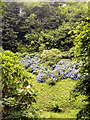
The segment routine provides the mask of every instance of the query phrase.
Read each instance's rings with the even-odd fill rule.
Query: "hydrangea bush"
[[[72,61],[69,59],[65,60],[61,60],[55,63],[55,59],[53,55],[53,58],[54,59],[51,59],[50,58],[50,62],[49,60],[51,54],[51,56],[51,58],[52,58],[52,57],[51,53],[50,55],[48,52],[48,60],[46,60],[47,56],[42,57],[46,59],[44,60],[37,55],[33,56],[35,57],[26,56],[23,58],[21,60],[22,63],[25,63],[26,67],[27,70],[33,74],[36,74],[37,76],[38,83],[39,82],[45,82],[50,83],[50,81],[54,83],[57,81],[61,81],[59,80],[69,78],[76,80],[79,80],[80,78],[80,77],[84,77],[84,75],[82,76],[80,75],[79,70],[80,70],[80,66],[82,66],[82,63],[77,63],[77,61]],[[52,65],[51,66],[47,63],[52,62]]]

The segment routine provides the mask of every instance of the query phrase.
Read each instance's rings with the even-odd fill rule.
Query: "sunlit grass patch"
[[[34,104],[35,109],[38,111],[42,110],[43,118],[45,117],[48,118],[75,118],[75,116],[80,108],[81,108],[84,103],[81,100],[83,96],[81,96],[75,101],[77,102],[72,102],[74,101],[70,100],[70,92],[74,86],[77,82],[78,81],[75,81],[69,78],[65,79],[64,79],[58,82],[53,86],[50,85],[46,83],[38,83],[38,81],[36,80],[32,81],[32,82],[34,85],[36,89],[37,93],[37,100],[36,104]]]

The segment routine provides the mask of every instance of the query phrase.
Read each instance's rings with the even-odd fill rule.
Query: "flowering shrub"
[[[42,59],[41,59],[36,55],[33,57],[25,56],[22,60],[21,58],[21,62],[24,62],[28,71],[31,72],[33,73],[31,74],[36,74],[37,76],[38,83],[39,82],[43,82],[52,83],[52,80],[55,84],[55,81],[60,81],[62,79],[70,78],[75,80],[79,80],[81,76],[80,76],[79,72],[80,68],[81,65],[82,67],[82,63],[78,63],[76,62],[78,61],[74,62],[68,59],[65,61],[66,60],[62,60],[56,63],[57,64],[53,63],[51,67],[50,65],[49,67],[48,61],[43,61],[42,63]],[[53,62],[53,60],[51,61]],[[84,77],[83,75],[82,77]]]
[[[27,72],[25,69],[26,68],[23,68],[21,63],[19,63],[17,55],[16,57],[13,52],[9,51],[3,51],[2,56],[1,54],[2,58],[2,107],[3,119],[19,119],[30,118],[35,116],[35,114],[32,114],[32,116],[28,115],[30,114],[29,108],[30,109],[31,104],[36,101],[35,98],[36,95],[34,91],[34,87],[33,89],[30,85],[31,76],[32,74]],[[33,113],[33,110],[32,111]]]

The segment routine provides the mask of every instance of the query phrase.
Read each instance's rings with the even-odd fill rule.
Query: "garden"
[[[0,111],[2,114],[2,120],[25,120],[23,119],[29,120],[51,118],[60,118],[58,119],[66,118],[64,119],[70,118],[78,120],[82,119],[86,120],[90,119],[90,112],[89,114],[90,106],[89,100],[90,96],[89,90],[90,84],[89,85],[90,76],[89,74],[90,70],[89,63],[90,55],[89,57],[90,49],[90,43],[89,36],[90,38],[89,31],[90,33],[89,26],[89,22],[90,18],[88,17],[89,11],[88,6],[89,2],[68,2],[64,3],[52,2],[41,3],[37,2],[28,2],[2,2],[2,35],[2,45],[0,48],[0,52],[1,60],[0,58],[1,66],[1,82],[0,86],[2,86],[2,91],[0,103]]]

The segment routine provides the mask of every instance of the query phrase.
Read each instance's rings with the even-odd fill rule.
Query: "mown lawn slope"
[[[70,99],[70,92],[73,88],[77,81],[73,80],[69,78],[66,79],[64,79],[58,82],[57,81],[55,85],[50,85],[47,83],[40,83],[36,81],[33,81],[33,84],[37,92],[36,103],[35,102],[34,106],[37,111],[42,113],[42,117],[45,118],[75,118],[75,116],[80,108],[85,104],[84,100],[82,103],[82,101],[84,98],[84,96],[80,96],[76,99],[78,100],[72,101],[75,99]]]

